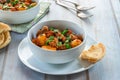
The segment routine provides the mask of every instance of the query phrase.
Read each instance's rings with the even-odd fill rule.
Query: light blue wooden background
[[[106,56],[98,63],[92,68],[86,71],[80,73],[64,76],[57,76],[47,75],[33,71],[22,64],[18,57],[17,53],[17,49],[20,42],[27,34],[27,32],[24,34],[19,34],[11,32],[12,40],[12,41],[9,46],[8,46],[0,51],[0,80],[120,80],[120,0],[73,0],[71,1],[75,1],[82,5],[87,6],[96,6],[96,8],[88,12],[94,14],[94,16],[88,19],[84,20],[82,20],[78,18],[72,13],[70,12],[66,9],[55,4],[55,2],[51,0],[47,0],[45,1],[50,1],[52,4],[50,8],[50,12],[40,21],[51,20],[60,19],[73,21],[78,23],[81,24],[82,27],[86,29],[87,33],[93,37],[95,39],[105,44],[107,52],[106,51]]]

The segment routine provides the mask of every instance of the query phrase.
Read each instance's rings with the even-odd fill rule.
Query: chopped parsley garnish
[[[62,31],[62,34],[65,35],[68,31],[68,29],[66,29]]]
[[[54,31],[54,27],[50,27],[50,30],[53,31]]]
[[[62,46],[62,42],[58,42],[57,45],[58,46]]]
[[[55,32],[59,32],[59,30],[57,29],[52,30]]]
[[[50,36],[48,40],[46,41],[46,45],[47,45],[54,40],[54,36]]]
[[[65,43],[64,46],[65,44],[66,49],[70,49],[71,47],[69,43]]]
[[[49,39],[49,40],[53,40],[54,38],[54,36],[50,36]]]

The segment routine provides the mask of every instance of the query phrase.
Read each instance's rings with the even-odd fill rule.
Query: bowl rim
[[[69,49],[66,49],[66,50],[56,50],[55,52],[54,50],[46,50],[46,49],[43,49],[42,48],[34,44],[31,40],[30,38],[30,32],[32,31],[32,29],[36,28],[36,27],[38,24],[33,26],[35,26],[30,29],[28,32],[28,34],[27,34],[27,39],[28,39],[28,41],[30,41],[28,42],[29,44],[31,44],[32,46],[34,46],[39,49],[43,51],[46,51],[46,52],[53,52],[53,53],[56,53],[56,52],[68,52],[68,51],[72,51],[73,50],[73,51],[81,46],[83,46],[83,44],[85,44],[87,36],[85,29],[80,26],[80,27],[83,30],[83,33],[84,33],[84,39],[83,39],[83,42],[79,45],[75,47]],[[64,21],[69,23],[72,23],[77,25],[80,25],[77,23],[68,20],[47,20],[47,21],[43,21],[39,23],[40,25],[41,23],[45,23],[45,22],[51,22],[51,21],[53,22],[53,21]],[[30,43],[29,42],[30,42]]]
[[[37,5],[29,9],[20,11],[10,11],[0,10],[0,12],[4,12],[9,13],[7,12],[12,13],[19,13],[26,12],[32,10],[37,7],[39,6],[40,8],[40,0],[38,0]],[[37,0],[35,0],[35,1],[36,1]]]

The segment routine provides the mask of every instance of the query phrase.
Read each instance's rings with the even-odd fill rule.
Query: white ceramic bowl
[[[28,39],[29,46],[33,54],[37,56],[35,57],[45,62],[55,64],[60,64],[69,62],[74,60],[77,59],[80,54],[84,48],[85,47],[86,39],[86,35],[84,30],[82,30],[84,29],[80,27],[80,25],[69,21],[59,20],[55,20],[51,21],[48,21],[39,23],[31,28],[28,33],[27,39]],[[37,46],[31,41],[32,37],[35,37],[37,32],[38,32],[38,30],[42,28],[42,27],[46,25],[50,27],[52,26],[53,27],[60,29],[65,29],[67,28],[73,30],[73,32],[78,33],[76,34],[81,34],[83,37],[83,42],[79,45],[76,47],[69,49],[65,50],[61,50],[55,51],[45,50]]]
[[[38,13],[39,13],[40,7],[40,0],[33,0],[37,2],[37,5],[30,9],[21,11],[8,11],[0,10],[0,21],[5,22],[3,23],[14,24],[19,24],[28,22],[35,18]]]

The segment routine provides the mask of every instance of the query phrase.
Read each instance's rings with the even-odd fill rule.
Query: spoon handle
[[[77,4],[76,2],[65,0],[61,0],[67,2],[68,2],[76,6],[80,4]]]
[[[78,6],[76,8],[81,11],[85,11],[90,10],[96,7],[94,6],[90,7],[86,7]]]

